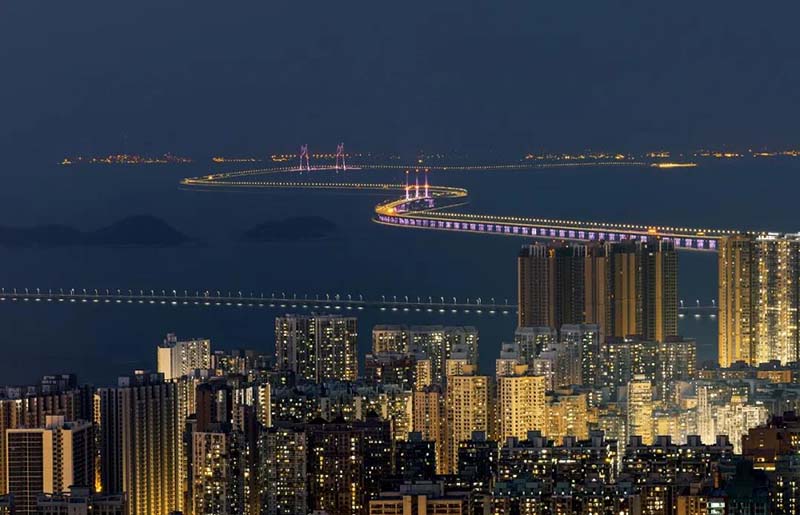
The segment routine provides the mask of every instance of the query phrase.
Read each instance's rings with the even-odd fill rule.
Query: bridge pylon
[[[341,160],[341,166],[343,171],[346,171],[345,155],[344,150],[344,144],[343,142],[337,145],[337,149],[335,157],[335,168],[338,172],[339,166]]]
[[[304,144],[300,146],[299,159],[299,171],[303,172],[303,161],[305,157],[306,170],[310,172],[310,161],[309,157],[308,144]]]

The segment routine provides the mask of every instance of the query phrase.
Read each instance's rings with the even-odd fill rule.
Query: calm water
[[[0,220],[7,225],[64,223],[85,229],[100,227],[129,214],[153,214],[200,241],[195,245],[177,248],[112,248],[0,249],[0,285],[7,287],[209,289],[413,296],[478,297],[515,300],[515,258],[522,239],[395,229],[371,224],[371,207],[380,197],[346,193],[213,191],[181,190],[176,183],[180,177],[206,172],[202,165],[134,167],[66,167],[22,164],[1,167]],[[710,164],[693,169],[664,171],[625,168],[470,173],[444,172],[432,175],[432,181],[468,187],[472,194],[471,211],[626,222],[797,231],[796,194],[800,161],[749,161],[740,163]],[[76,371],[82,380],[103,384],[133,368],[154,368],[155,346],[166,332],[211,337],[215,348],[253,348],[270,351],[273,344],[272,328],[275,311],[240,308],[206,309],[196,307],[15,304],[0,304],[0,343],[5,351],[0,370],[3,383],[30,382],[45,372]],[[501,341],[511,338],[515,317],[392,313],[373,310],[359,314],[361,352],[369,348],[371,326],[377,323],[475,324],[481,331],[481,367],[490,372]],[[237,236],[258,222],[298,215],[319,215],[331,219],[342,228],[340,236],[327,241],[284,244],[242,244]],[[699,299],[706,303],[716,296],[716,257],[712,254],[681,253],[679,295],[688,302]],[[716,321],[688,318],[681,322],[682,333],[698,338],[700,359],[715,359]],[[374,181],[402,181],[399,172],[353,172]]]

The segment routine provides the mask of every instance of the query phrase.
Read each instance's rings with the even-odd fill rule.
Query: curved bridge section
[[[391,194],[396,197],[377,204],[374,209],[374,221],[379,224],[405,228],[546,239],[562,239],[582,242],[601,241],[615,241],[656,237],[672,242],[678,250],[716,252],[720,238],[741,233],[734,230],[606,223],[602,222],[503,216],[455,212],[454,208],[467,202],[468,192],[465,188],[427,185],[427,178],[421,194],[420,185],[380,183],[316,181],[311,179],[314,171],[339,171],[333,166],[318,166],[302,170],[295,167],[264,168],[218,173],[182,179],[181,184],[188,187],[224,188],[344,190]],[[491,170],[551,168],[570,166],[565,164],[545,165],[512,165],[490,166],[436,166],[428,169],[449,170]],[[409,169],[401,165],[362,165],[347,170],[370,169]],[[611,163],[591,163],[592,166],[621,166],[644,165],[644,163]],[[292,176],[292,180],[266,180],[277,175]],[[584,163],[576,166],[589,166]]]

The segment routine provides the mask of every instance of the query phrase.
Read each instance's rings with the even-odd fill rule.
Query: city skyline
[[[0,2],[0,9],[0,331],[0,515],[786,515],[800,513],[800,227],[796,222],[800,179],[797,2],[662,3],[441,0],[436,2],[267,2],[248,4],[169,0],[61,3]]]

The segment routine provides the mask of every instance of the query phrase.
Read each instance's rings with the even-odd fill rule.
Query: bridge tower
[[[310,171],[310,164],[308,148],[308,144],[304,144],[300,146],[299,161],[299,171],[303,172],[303,160],[305,157],[306,169],[308,171]]]
[[[344,148],[344,143],[337,144],[337,149],[335,159],[336,159],[335,164],[335,168],[338,172],[339,168],[339,163],[341,160],[342,171],[346,171],[345,157]]]
[[[419,168],[415,169],[415,194],[413,198],[418,199],[420,195],[419,172]]]
[[[409,177],[409,169],[405,170],[405,196],[406,200],[410,200],[411,198],[410,190]]]
[[[424,198],[428,199],[429,198],[430,198],[429,192],[429,188],[428,175],[429,170],[427,167],[424,171],[425,175],[424,180]]]

